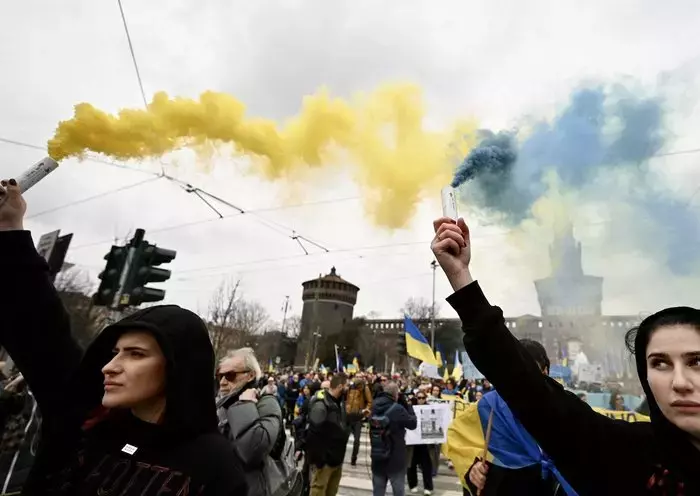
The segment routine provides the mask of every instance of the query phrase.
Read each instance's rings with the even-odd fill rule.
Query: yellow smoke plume
[[[181,148],[224,143],[232,145],[237,152],[252,157],[254,171],[270,181],[288,177],[297,169],[323,166],[340,156],[353,166],[356,177],[364,192],[366,209],[375,223],[381,227],[398,228],[407,225],[424,193],[436,198],[440,187],[450,182],[455,166],[475,143],[475,124],[459,123],[448,131],[427,130],[424,122],[426,113],[420,88],[407,84],[384,85],[372,93],[358,95],[349,101],[332,97],[325,89],[304,98],[301,111],[281,126],[271,120],[246,116],[246,106],[231,95],[209,91],[202,93],[198,99],[170,97],[164,92],[157,93],[146,109],[122,109],[114,116],[86,103],[76,104],[73,118],[59,123],[56,133],[48,144],[49,154],[56,160],[72,157],[82,157],[88,151],[103,154],[119,160],[157,158]]]

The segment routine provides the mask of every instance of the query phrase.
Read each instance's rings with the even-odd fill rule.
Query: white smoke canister
[[[455,189],[450,186],[447,186],[441,189],[441,195],[443,216],[450,218],[456,221],[458,218],[456,195]]]
[[[35,185],[53,171],[59,166],[58,162],[49,157],[45,157],[27,170],[18,177],[15,178],[22,193],[26,192],[30,188]]]

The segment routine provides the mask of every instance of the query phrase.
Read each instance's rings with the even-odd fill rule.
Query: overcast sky
[[[667,151],[700,148],[697,89],[700,78],[700,50],[697,43],[700,2],[689,0],[666,2],[640,0],[443,2],[395,1],[233,1],[151,0],[147,2],[123,1],[147,97],[160,90],[193,98],[206,89],[229,92],[247,104],[251,114],[282,120],[296,113],[303,97],[323,85],[340,96],[371,90],[383,82],[413,82],[423,87],[430,126],[440,127],[459,117],[475,118],[484,127],[510,127],[529,116],[548,116],[564,103],[569,92],[586,80],[613,81],[627,79],[663,90],[673,116],[672,138],[666,145]],[[375,227],[366,219],[352,175],[341,169],[324,170],[296,184],[266,183],[246,173],[237,161],[221,158],[207,174],[193,167],[193,157],[166,157],[166,172],[248,210],[260,209],[257,215],[240,215],[225,205],[215,204],[227,218],[219,221],[207,206],[177,185],[162,178],[52,212],[57,207],[152,178],[141,171],[159,171],[158,163],[129,163],[135,172],[91,161],[66,160],[57,171],[26,195],[29,206],[27,226],[37,236],[55,229],[75,233],[68,259],[96,278],[112,239],[145,227],[147,240],[178,251],[167,288],[167,301],[204,311],[214,289],[226,278],[241,278],[246,297],[260,301],[277,320],[286,295],[290,295],[293,313],[301,313],[301,282],[335,266],[341,275],[361,288],[355,313],[396,317],[408,296],[431,298],[431,219],[439,214],[439,192],[421,204],[409,228],[391,232]],[[143,105],[116,2],[23,0],[9,3],[0,19],[0,138],[44,146],[60,120],[71,117],[73,104],[85,101],[110,111]],[[697,305],[697,277],[671,277],[652,260],[611,249],[597,237],[597,230],[584,222],[575,229],[584,246],[585,270],[606,277],[604,310],[608,313],[636,313],[682,303]],[[474,226],[474,271],[492,299],[510,315],[539,312],[532,279],[547,276],[547,236],[519,238],[496,226]],[[700,153],[667,157],[661,164],[678,194],[696,208]],[[0,142],[0,176],[16,175],[43,156],[42,151]],[[290,236],[293,230],[329,249],[328,255],[308,244],[309,257]],[[444,277],[437,274],[437,298],[450,294]],[[453,315],[443,304],[442,315]]]

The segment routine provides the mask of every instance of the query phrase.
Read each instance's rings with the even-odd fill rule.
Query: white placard
[[[421,405],[413,407],[417,420],[417,427],[413,430],[406,430],[405,440],[407,445],[432,444],[441,444],[446,442],[446,434],[453,417],[451,408],[449,404],[432,404],[428,405]]]

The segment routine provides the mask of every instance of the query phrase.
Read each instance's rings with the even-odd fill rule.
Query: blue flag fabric
[[[492,429],[488,450],[501,465],[507,468],[518,469],[537,464],[542,465],[543,478],[552,473],[568,496],[577,496],[577,494],[559,472],[549,457],[542,451],[537,443],[514,416],[505,402],[495,390],[486,394],[478,403],[477,407],[483,431],[486,432],[490,413],[494,412]]]

